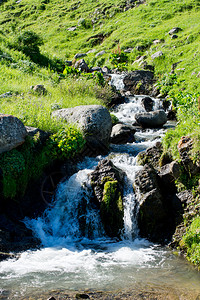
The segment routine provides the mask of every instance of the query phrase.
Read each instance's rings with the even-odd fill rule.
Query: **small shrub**
[[[39,35],[32,31],[24,31],[15,37],[14,45],[16,49],[21,51],[27,55],[30,56],[36,53],[39,53],[39,45],[40,47],[43,43],[43,42],[42,38]]]
[[[128,59],[128,58],[127,54],[122,51],[121,50],[119,46],[118,47],[110,56],[109,59],[112,65],[117,68],[118,67],[125,67],[125,63],[127,63]]]
[[[79,130],[72,126],[70,126],[60,130],[56,133],[51,136],[49,142],[49,150],[50,154],[52,157],[52,159],[65,159],[74,157],[77,153],[81,151],[85,143],[85,141],[82,134]]]

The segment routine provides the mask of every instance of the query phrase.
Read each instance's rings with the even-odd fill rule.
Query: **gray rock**
[[[112,122],[110,114],[106,108],[100,105],[85,105],[79,106],[73,108],[61,109],[53,112],[51,117],[55,117],[76,125],[81,129],[85,137],[87,142],[92,149],[107,152],[109,143],[110,136],[112,128]]]
[[[39,95],[45,95],[47,92],[46,87],[45,89],[44,85],[37,84],[39,85],[31,86],[31,88],[32,90]]]
[[[156,45],[161,43],[165,41],[161,39],[157,39],[153,41],[153,44]]]
[[[159,163],[163,150],[161,142],[157,142],[155,146],[147,148],[146,150],[139,153],[137,157],[137,161],[139,165],[143,165],[144,166],[145,164],[149,164],[155,168],[153,169],[159,169]]]
[[[125,90],[131,91],[132,94],[149,94],[150,89],[152,89],[152,86],[154,77],[154,73],[150,71],[139,70],[128,73],[124,78],[123,81]],[[138,89],[138,85],[139,83],[139,87]]]
[[[90,69],[90,72],[101,72],[102,74],[102,68],[100,67],[94,67]]]
[[[175,184],[175,180],[180,176],[180,165],[175,161],[172,162],[163,166],[160,170],[159,174],[158,174],[161,180],[161,183],[163,191],[167,190],[168,193],[176,193],[177,189]]]
[[[110,138],[111,143],[116,144],[122,144],[130,142],[130,143],[134,141],[134,135],[136,130],[131,126],[123,124],[115,124],[117,125],[113,126],[111,134],[111,140]]]
[[[88,54],[96,52],[96,49],[92,49],[88,51],[87,50],[87,54]]]
[[[154,102],[150,97],[144,97],[141,101],[143,107],[144,107],[147,112],[149,112],[153,110]]]
[[[133,50],[133,48],[128,48],[124,50],[124,53],[131,53]]]
[[[70,27],[66,30],[70,31],[74,31],[78,28],[75,26],[71,27]]]
[[[90,70],[84,59],[80,59],[82,60],[79,60],[76,62],[74,67],[76,68],[74,69],[77,69],[82,72],[86,72],[86,73],[90,71]]]
[[[87,56],[87,54],[85,53],[78,53],[73,57],[76,59]]]
[[[3,94],[0,95],[0,98],[5,98],[12,97],[12,92],[8,91],[10,92],[7,92]]]
[[[182,31],[182,29],[178,27],[176,27],[172,28],[169,32],[168,31],[169,35],[172,35],[181,31]]]
[[[116,167],[109,159],[105,159],[100,161],[94,171],[90,174],[91,183],[95,196],[94,200],[100,210],[101,219],[104,226],[105,231],[108,236],[115,237],[120,235],[120,231],[123,227],[123,205],[122,201],[123,185],[124,172]],[[105,198],[106,195],[109,199]]]
[[[106,52],[107,51],[103,50],[99,52],[94,56],[97,57],[104,55]]]
[[[153,60],[159,57],[163,56],[163,52],[162,51],[158,51],[152,55],[151,56],[151,57]]]
[[[28,135],[32,137],[36,135],[37,134],[40,141],[43,142],[50,136],[50,133],[44,131],[38,128],[31,127],[27,126],[25,126],[27,131]]]
[[[155,110],[157,111],[141,113],[137,113],[135,116],[136,122],[142,126],[142,127],[147,128],[154,128],[163,126],[167,121],[167,116],[164,110]]]
[[[178,35],[174,34],[172,36],[171,34],[171,39],[175,39],[178,38]]]
[[[24,143],[27,132],[25,127],[23,123],[17,118],[13,116],[9,115],[0,114],[0,153],[11,150],[12,149]]]
[[[200,165],[194,163],[191,157],[190,152],[192,150],[193,144],[193,140],[188,136],[183,136],[179,142],[178,145],[178,149],[181,159],[181,161],[183,165],[185,170],[189,176],[193,175],[194,176],[200,173]]]
[[[157,174],[155,170],[146,164],[143,169],[139,171],[136,175],[136,179],[134,183],[137,199],[139,201],[138,224],[140,231],[141,236],[146,237],[153,241],[159,240],[162,236],[165,223],[167,217],[165,209],[163,204],[164,200],[159,187],[159,179]]]

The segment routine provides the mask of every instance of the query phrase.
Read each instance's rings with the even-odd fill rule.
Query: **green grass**
[[[187,258],[189,261],[198,266],[199,269],[200,265],[200,218],[199,216],[195,218],[194,219],[188,228],[186,233],[183,237],[181,243],[183,245],[181,246],[186,248]]]
[[[122,65],[118,64],[120,70],[124,69],[129,71],[144,68],[135,61],[140,56],[145,56],[145,62],[153,66],[155,70],[155,74],[160,92],[163,96],[169,96],[178,115],[178,124],[176,129],[168,132],[163,141],[164,151],[171,154],[174,159],[179,159],[177,144],[182,135],[190,135],[194,141],[194,148],[191,154],[194,161],[199,161],[200,136],[199,131],[200,115],[197,101],[200,94],[200,55],[200,32],[199,28],[200,10],[200,0],[146,0],[145,4],[138,5],[124,12],[126,0],[84,0],[80,1],[47,0],[37,1],[24,0],[19,3],[13,0],[7,0],[0,3],[0,95],[11,90],[13,96],[9,98],[0,98],[0,112],[14,115],[18,117],[27,125],[37,127],[54,133],[59,131],[63,125],[51,119],[51,112],[57,108],[63,108],[86,104],[107,104],[112,96],[112,92],[108,86],[98,85],[95,79],[82,76],[63,75],[66,60],[74,60],[75,53],[85,53],[90,50],[94,50],[84,58],[89,67],[105,65],[110,68],[114,67],[113,61],[114,53],[122,51],[129,47],[133,48]],[[26,42],[18,47],[19,36],[25,36],[25,31],[30,31],[41,38],[39,44],[32,48],[32,54],[27,51]],[[43,84],[47,91],[46,95],[40,95],[34,94],[30,87],[37,84]],[[183,29],[177,34],[178,38],[172,39],[168,33],[174,26]],[[193,262],[199,259],[199,243],[194,254],[188,252],[188,258]],[[153,60],[151,56],[158,51],[163,51],[163,56]],[[170,75],[174,63],[178,63],[174,75]],[[96,57],[96,54],[105,49],[103,56]],[[187,234],[193,234],[195,229],[190,227]],[[73,26],[77,27],[74,32],[67,29]],[[156,39],[162,40],[159,44],[153,44]]]

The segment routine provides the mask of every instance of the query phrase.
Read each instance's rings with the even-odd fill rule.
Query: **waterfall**
[[[43,246],[65,246],[79,239],[87,238],[92,240],[102,238],[105,234],[101,224],[101,220],[98,209],[94,205],[91,200],[93,196],[89,180],[89,175],[95,168],[102,157],[92,158],[87,157],[78,165],[79,171],[73,175],[65,182],[58,185],[57,191],[54,202],[52,203],[53,207],[48,208],[41,217],[32,220],[26,219],[25,222],[26,226],[32,230],[36,236],[40,239]],[[137,211],[138,207],[135,195],[133,189],[133,183],[135,179],[135,174],[141,167],[136,164],[136,157],[139,152],[154,144],[165,132],[161,129],[160,131],[151,129],[146,131],[140,130],[135,134],[136,138],[136,142],[130,144],[118,145],[111,145],[111,150],[108,156],[116,166],[123,170],[126,174],[125,178],[123,195],[124,217],[124,228],[121,234],[122,238],[130,241],[138,236],[137,221]],[[141,101],[144,96],[130,97],[128,102],[120,105],[112,111],[122,122],[129,124],[134,122],[134,115],[138,112],[144,111]],[[123,86],[123,82],[124,74],[121,75],[113,74],[111,83],[115,85],[118,89]],[[157,109],[160,105],[160,101],[154,98],[154,108]]]
[[[123,80],[125,76],[125,74],[111,74],[111,78],[110,83],[111,85],[116,87],[117,90],[122,90],[124,89],[124,85]]]
[[[83,237],[94,239],[103,236],[104,232],[100,219],[99,213],[97,209],[91,201],[92,195],[92,191],[88,176],[92,172],[91,165],[95,166],[98,163],[93,159],[86,158],[81,167],[85,168],[76,173],[63,183],[60,183],[57,188],[55,199],[50,208],[47,209],[42,216],[32,220],[28,219],[25,220],[26,226],[31,229],[34,233],[41,241],[44,246],[65,246]]]
[[[119,145],[111,145],[108,157],[115,165],[126,173],[123,185],[124,225],[120,240],[108,238],[105,234],[101,222],[99,211],[93,203],[93,193],[88,176],[95,168],[100,160],[106,157],[99,156],[95,158],[85,157],[77,166],[78,172],[74,174],[68,179],[58,185],[56,194],[51,204],[41,216],[35,219],[25,219],[25,223],[41,241],[41,249],[24,251],[19,257],[0,262],[0,277],[1,283],[0,296],[7,291],[9,295],[7,299],[26,299],[35,295],[38,300],[43,292],[54,290],[87,290],[85,289],[115,291],[121,289],[128,289],[153,284],[157,286],[160,284],[164,286],[168,283],[169,289],[185,286],[186,289],[196,285],[199,290],[199,277],[188,271],[188,265],[171,255],[168,249],[157,246],[138,236],[137,222],[136,218],[138,207],[133,188],[133,184],[136,172],[142,168],[136,164],[138,153],[154,145],[164,135],[165,129],[151,129],[145,130],[137,129],[135,136],[136,142]],[[143,96],[129,97],[127,102],[116,107],[113,112],[122,123],[131,124],[135,122],[134,113],[145,111],[140,102]],[[123,75],[112,75],[112,83],[119,89],[123,88]],[[154,109],[158,109],[161,105],[159,100],[154,99]]]

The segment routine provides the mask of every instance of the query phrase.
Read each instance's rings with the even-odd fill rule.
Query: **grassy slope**
[[[197,108],[197,101],[192,101],[192,97],[181,97],[179,102],[177,94],[180,90],[189,93],[200,93],[200,56],[200,32],[199,28],[200,10],[200,0],[147,0],[145,4],[140,5],[125,12],[123,4],[127,1],[111,0],[107,1],[103,0],[95,1],[89,0],[75,1],[53,0],[34,1],[24,0],[17,4],[15,0],[8,0],[0,4],[0,69],[0,94],[11,90],[16,96],[6,99],[0,99],[0,111],[4,113],[12,113],[21,118],[26,124],[48,129],[55,127],[50,120],[51,107],[57,104],[61,107],[66,107],[84,104],[101,103],[95,96],[93,82],[85,80],[77,81],[71,78],[60,79],[60,75],[56,72],[33,63],[21,52],[14,50],[12,46],[17,35],[25,30],[31,30],[42,36],[44,43],[40,48],[40,53],[49,59],[73,60],[75,53],[85,53],[93,48],[94,52],[84,58],[90,67],[107,65],[112,68],[109,56],[119,45],[123,50],[129,47],[133,48],[132,52],[128,54],[128,60],[126,68],[130,70],[141,68],[135,61],[138,55],[146,55],[146,62],[154,66],[157,78],[165,85],[166,81],[162,78],[167,77],[173,64],[178,62],[176,72],[178,79],[178,84],[171,84],[168,91],[178,104],[178,109],[180,124],[174,132],[169,132],[164,141],[166,150],[171,152],[177,158],[177,142],[182,134],[195,135],[197,146],[199,142],[199,116]],[[30,94],[30,85],[44,84],[48,91],[46,96],[39,96]],[[174,27],[182,27],[177,39],[172,39],[168,33]],[[165,54],[160,58],[152,60],[151,55],[160,50]],[[100,50],[106,50],[105,55],[98,57],[94,57]],[[154,45],[154,39],[163,39],[161,43]],[[72,26],[78,27],[74,32],[67,29]],[[136,46],[144,46],[142,51],[136,50]],[[97,34],[101,35],[102,39],[98,39]],[[192,187],[197,190],[197,185]]]

